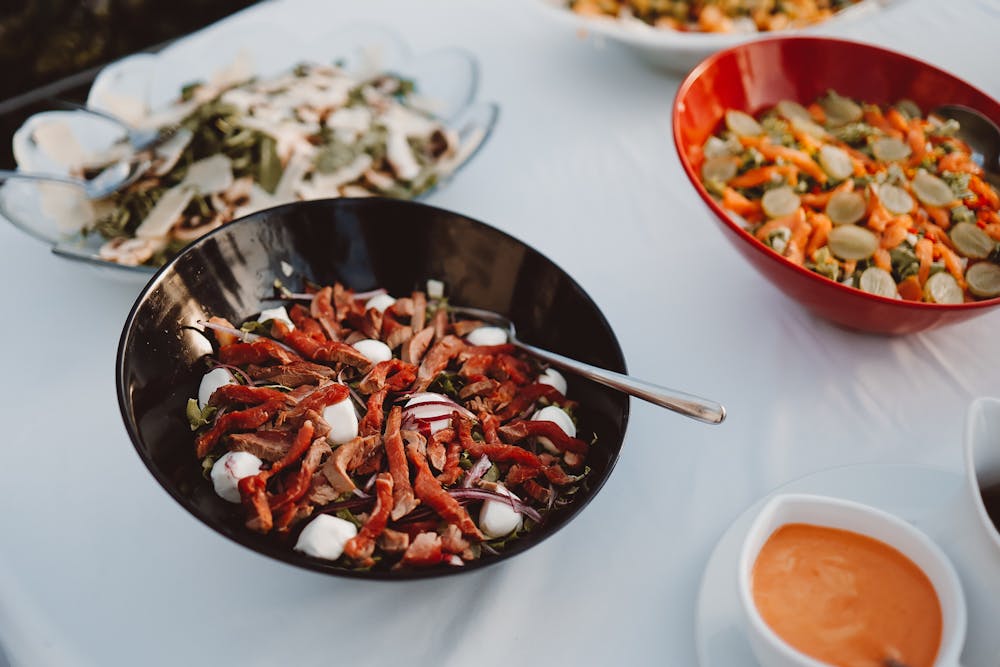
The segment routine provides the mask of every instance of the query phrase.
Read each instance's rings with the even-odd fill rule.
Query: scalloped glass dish
[[[583,33],[596,35],[623,45],[652,66],[679,73],[686,73],[704,59],[716,52],[755,39],[797,34],[814,34],[816,30],[856,20],[870,15],[899,0],[864,0],[843,10],[824,22],[799,29],[765,32],[740,32],[722,33],[686,32],[665,28],[655,28],[635,18],[595,17],[578,14],[569,8],[567,0],[535,0],[543,12]]]
[[[484,145],[497,121],[498,107],[493,103],[476,101],[480,68],[474,56],[464,50],[447,48],[414,55],[399,36],[378,26],[352,26],[311,43],[301,43],[293,36],[266,25],[230,28],[224,23],[184,38],[156,54],[135,54],[109,65],[98,74],[88,95],[87,105],[132,122],[168,106],[186,84],[207,79],[237,62],[248,67],[251,74],[262,78],[277,75],[303,62],[339,63],[350,73],[361,77],[387,71],[415,81],[418,103],[459,136],[458,154],[449,172],[435,186],[416,197],[422,199],[447,183]],[[78,221],[90,204],[74,186],[11,179],[0,188],[0,214],[27,233],[51,245],[54,254],[104,269],[114,276],[145,282],[156,270],[156,266],[125,266],[99,258],[98,251],[104,240],[98,233],[80,234]],[[79,111],[47,111],[30,117],[13,136],[14,155],[20,170],[66,175],[67,169],[44,154],[31,138],[39,123],[56,117],[65,121],[75,140],[87,151],[101,151],[121,136],[121,130],[107,120]]]

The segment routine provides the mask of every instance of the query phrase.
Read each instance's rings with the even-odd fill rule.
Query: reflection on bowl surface
[[[1000,104],[985,94],[948,73],[913,58],[873,46],[829,38],[783,37],[747,43],[719,53],[700,64],[681,85],[674,103],[673,130],[675,144],[684,169],[692,183],[726,231],[725,236],[750,263],[781,290],[815,314],[848,328],[884,334],[906,334],[945,324],[955,323],[986,312],[1000,301],[996,298],[953,305],[913,302],[874,295],[837,283],[795,264],[770,250],[734,221],[706,189],[694,167],[701,147],[719,128],[726,110],[733,109],[755,115],[785,100],[807,104],[832,89],[844,96],[884,106],[908,98],[926,112],[944,104],[959,104],[973,108],[1000,122]]]
[[[194,323],[215,315],[237,323],[274,304],[274,280],[297,288],[304,278],[321,285],[339,282],[360,292],[381,286],[391,294],[408,294],[431,278],[445,282],[450,303],[494,310],[511,317],[526,340],[589,363],[624,372],[623,355],[613,332],[598,308],[569,275],[532,248],[494,228],[458,214],[412,202],[380,199],[340,199],[296,203],[258,213],[224,226],[195,242],[158,273],[139,297],[127,321],[120,342],[116,375],[121,412],[136,450],[158,482],[194,516],[222,534],[251,549],[289,563],[336,575],[392,579],[435,576],[478,568],[522,552],[564,526],[593,498],[611,473],[621,447],[628,415],[626,395],[570,376],[568,393],[579,403],[578,417],[598,438],[587,457],[589,483],[570,504],[549,514],[543,524],[508,545],[499,556],[485,556],[462,567],[440,566],[423,570],[359,572],[293,552],[288,541],[247,530],[243,510],[218,498],[203,477],[184,409],[188,398],[196,395],[203,371],[198,362],[212,347]]]

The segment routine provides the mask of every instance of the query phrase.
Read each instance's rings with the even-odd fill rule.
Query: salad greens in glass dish
[[[188,243],[240,216],[293,201],[323,198],[382,196],[397,198],[421,198],[449,179],[482,146],[497,118],[495,104],[473,104],[478,84],[478,63],[464,51],[449,49],[414,57],[396,36],[377,28],[348,29],[316,45],[297,45],[293,39],[262,26],[266,39],[253,29],[208,40],[201,34],[185,39],[157,55],[141,54],[113,64],[96,78],[87,106],[120,119],[119,123],[86,111],[47,112],[31,117],[14,136],[14,152],[20,170],[85,177],[130,152],[124,134],[128,127],[165,128],[170,137],[145,153],[151,167],[134,183],[103,199],[89,200],[73,186],[13,179],[0,188],[0,212],[17,226],[50,243],[57,254],[145,278]]]

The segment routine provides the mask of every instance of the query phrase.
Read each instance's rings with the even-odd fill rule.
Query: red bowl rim
[[[931,70],[955,81],[988,99],[994,98],[966,81],[927,62],[893,50],[861,42],[830,37],[778,36],[746,42],[720,51],[705,59],[686,76],[675,95],[672,111],[672,131],[675,148],[685,173],[699,194],[719,220],[756,250],[771,260],[794,271],[821,286],[838,291],[846,296],[854,296],[886,305],[930,312],[951,312],[977,309],[1000,304],[1000,296],[989,299],[952,304],[941,304],[903,300],[872,294],[827,278],[793,262],[765,246],[734,221],[726,210],[719,205],[705,188],[695,173],[692,165],[681,145],[680,107],[689,90],[704,73],[714,67],[718,61],[736,52],[757,48],[775,42],[807,42],[819,44],[835,43],[904,59],[922,68]]]

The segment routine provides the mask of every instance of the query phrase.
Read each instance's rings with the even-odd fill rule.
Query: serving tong
[[[128,146],[129,152],[118,160],[102,166],[94,175],[82,178],[63,175],[28,172],[16,170],[0,170],[0,183],[13,179],[27,180],[65,184],[81,188],[86,198],[94,200],[102,199],[129,186],[141,177],[150,168],[152,152],[176,134],[181,125],[174,125],[161,128],[137,128],[116,115],[73,102],[59,99],[49,99],[56,106],[89,114],[113,122],[124,130],[125,136],[122,142]]]

